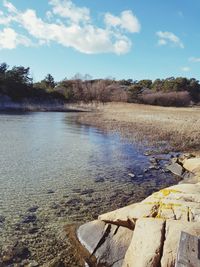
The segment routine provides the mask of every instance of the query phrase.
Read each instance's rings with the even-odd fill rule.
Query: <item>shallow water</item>
[[[0,215],[6,218],[0,226],[1,237],[0,242],[6,243],[8,239],[24,234],[25,229],[19,233],[15,226],[21,222],[23,217],[27,213],[27,209],[35,205],[39,207],[37,213],[40,220],[40,225],[47,225],[50,220],[52,225],[59,225],[60,221],[65,222],[83,221],[94,218],[100,213],[120,207],[126,204],[138,201],[156,190],[176,182],[176,178],[160,169],[154,169],[144,172],[145,168],[151,165],[148,157],[144,155],[145,148],[121,140],[119,135],[106,133],[92,127],[76,124],[76,113],[33,113],[0,113]],[[130,177],[129,173],[134,173],[136,177]],[[160,165],[166,163],[161,160]]]

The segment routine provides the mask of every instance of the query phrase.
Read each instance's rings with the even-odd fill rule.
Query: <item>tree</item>
[[[47,74],[47,75],[43,81],[42,81],[45,85],[47,90],[48,89],[54,89],[54,88],[56,84],[52,75],[51,74]]]

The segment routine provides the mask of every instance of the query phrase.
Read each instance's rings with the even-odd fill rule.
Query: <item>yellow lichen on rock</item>
[[[165,195],[165,197],[172,193],[182,193],[182,192],[178,190],[171,189],[165,188],[167,189],[163,189],[159,191],[159,192],[163,194],[164,197]]]

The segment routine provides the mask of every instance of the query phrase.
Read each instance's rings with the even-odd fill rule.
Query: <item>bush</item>
[[[153,105],[168,106],[188,106],[191,102],[191,97],[187,91],[182,91],[184,92],[173,92],[165,93],[161,92],[153,93],[146,94],[139,97],[142,103],[147,104]]]

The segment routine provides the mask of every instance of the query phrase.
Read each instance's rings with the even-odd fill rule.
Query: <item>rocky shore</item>
[[[84,254],[84,261],[90,266],[133,267],[131,266],[142,267],[174,267],[176,259],[178,246],[180,238],[181,231],[198,236],[200,235],[200,158],[189,156],[172,160],[171,170],[182,174],[183,170],[187,170],[187,173],[194,174],[188,176],[177,185],[169,187],[154,193],[139,203],[133,204],[105,214],[100,215],[97,220],[92,221],[80,226],[77,231],[77,236],[83,248],[88,251],[88,255]]]

